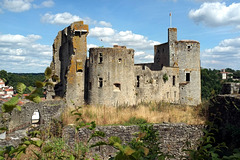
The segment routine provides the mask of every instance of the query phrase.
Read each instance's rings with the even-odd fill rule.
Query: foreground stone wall
[[[40,125],[44,125],[49,123],[50,122],[52,118],[59,118],[61,113],[65,106],[65,105],[64,101],[58,100],[60,101],[54,100],[56,101],[44,101],[39,103],[29,102],[22,106],[21,112],[20,110],[15,109],[12,111],[10,121],[8,125],[8,132],[10,133],[17,130],[31,126],[32,122],[32,116],[34,112],[34,111],[38,110],[38,111],[40,115]]]
[[[154,124],[154,129],[158,130],[160,136],[161,150],[162,152],[171,154],[175,156],[174,160],[175,159],[180,159],[180,156],[184,156],[183,148],[187,149],[186,148],[186,142],[189,141],[194,147],[199,139],[203,135],[202,128],[205,127],[201,125],[195,126],[197,125],[175,124]],[[106,137],[103,139],[106,140],[112,136],[119,136],[124,143],[131,141],[136,135],[135,133],[139,132],[139,127],[134,125],[135,126],[105,126],[97,127],[96,130],[102,131],[106,133]],[[103,146],[99,147],[92,148],[92,153],[100,154],[104,159],[108,159],[109,155],[114,156],[116,150],[109,146]],[[73,126],[68,126],[64,128],[63,134],[65,138],[67,138],[71,147],[75,142],[75,130]],[[81,142],[86,142],[92,133],[93,132],[85,128],[83,128],[78,131],[77,136]],[[96,138],[90,142],[93,143],[100,141],[101,139]]]

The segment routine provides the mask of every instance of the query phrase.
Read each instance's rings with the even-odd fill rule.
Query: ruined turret
[[[69,26],[63,30],[58,32],[58,34],[55,39],[53,45],[53,59],[51,64],[51,68],[54,74],[60,78],[60,83],[56,84],[53,90],[48,93],[47,98],[49,99],[57,97],[66,98],[67,103],[69,106],[73,102],[80,105],[84,103],[84,92],[85,71],[85,67],[87,56],[87,41],[86,39],[89,32],[88,25],[84,24],[83,21],[79,21],[73,23]]]

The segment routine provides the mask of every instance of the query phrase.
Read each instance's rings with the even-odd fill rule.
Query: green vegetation
[[[228,68],[225,69],[226,72],[231,72],[233,77],[234,78],[229,78],[226,80],[222,80],[221,73],[220,75],[220,70],[202,68],[201,71],[201,88],[202,98],[203,100],[207,100],[211,98],[216,95],[217,95],[221,92],[222,84],[226,82],[239,82],[239,80],[233,80],[236,79],[240,79],[240,70],[235,70]]]
[[[163,76],[163,78],[164,82],[168,81],[168,75],[165,73]]]
[[[223,81],[222,82],[220,71],[218,70],[205,69],[201,69],[201,87],[202,99],[209,99],[213,96],[219,94],[221,90]]]
[[[6,85],[11,86],[15,89],[16,89],[18,83],[22,83],[28,86],[36,87],[35,82],[38,81],[43,81],[45,79],[44,74],[45,73],[11,73],[4,70],[1,70],[0,73],[0,78],[4,80],[6,84]],[[30,91],[28,90],[26,90],[25,93],[30,93]]]
[[[131,117],[126,123],[125,121],[125,125],[135,125],[146,124],[147,122],[148,121],[143,118],[141,118]]]

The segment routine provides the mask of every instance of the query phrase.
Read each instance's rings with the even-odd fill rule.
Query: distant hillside
[[[0,78],[5,80],[6,85],[11,86],[15,87],[14,88],[14,90],[19,82],[23,83],[27,86],[31,86],[35,87],[35,82],[38,81],[43,81],[44,79],[44,73],[14,73],[6,72],[5,70],[1,70],[0,73]]]

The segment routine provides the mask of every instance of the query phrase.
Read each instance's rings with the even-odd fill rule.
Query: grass
[[[97,125],[114,125],[121,124],[119,125],[129,124],[128,122],[134,117],[138,119],[146,120],[147,123],[160,123],[164,122],[171,123],[183,123],[195,125],[200,124],[204,124],[206,120],[204,113],[203,106],[199,106],[195,107],[189,106],[174,105],[162,102],[160,103],[150,102],[152,103],[143,103],[138,105],[132,106],[106,107],[108,106],[91,106],[87,105],[82,107],[81,111],[83,118],[86,122],[95,121]],[[70,111],[75,108],[71,108],[63,113],[63,124],[66,125],[70,124],[74,124],[76,117],[70,115]]]

